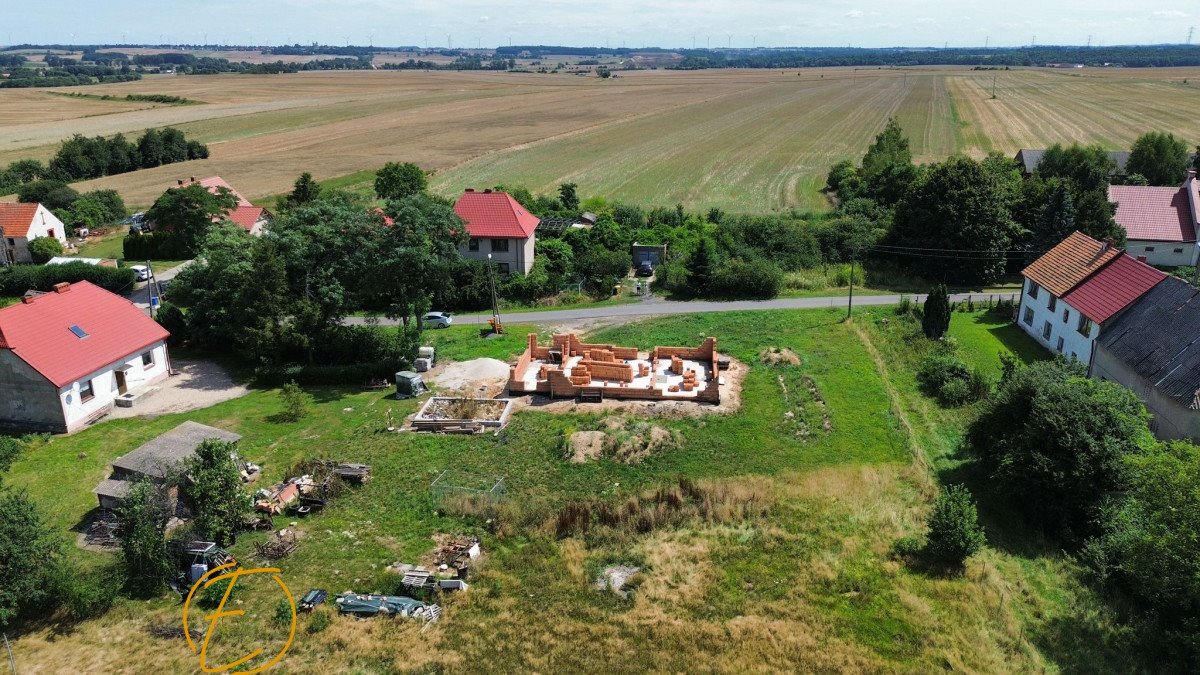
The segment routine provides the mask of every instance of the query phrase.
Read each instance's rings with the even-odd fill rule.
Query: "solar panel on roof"
[[[73,325],[68,328],[76,337],[82,339],[88,337],[88,333],[81,328],[77,325]]]

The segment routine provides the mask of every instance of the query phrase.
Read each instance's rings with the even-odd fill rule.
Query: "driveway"
[[[136,305],[141,309],[147,311],[149,310],[148,284],[145,282],[135,282],[134,288],[124,295],[125,297]],[[172,279],[181,271],[194,261],[188,260],[175,267],[160,274],[156,272],[154,278],[158,281],[167,281]]]
[[[216,364],[208,361],[172,361],[176,374],[155,385],[159,390],[137,401],[132,408],[114,407],[108,418],[113,419],[184,412],[211,406],[221,402],[242,396],[249,392],[248,388],[233,381],[225,370]]]
[[[847,307],[847,295],[803,298],[781,298],[759,301],[676,301],[653,299],[631,304],[566,310],[530,312],[501,312],[501,320],[506,323],[547,324],[585,320],[718,312]],[[925,295],[855,295],[853,306],[891,305],[899,303],[903,296],[915,302],[924,302]],[[978,300],[991,297],[1017,299],[1017,291],[999,294],[975,293],[954,294],[950,296],[952,302],[966,301],[969,297]],[[454,324],[486,324],[491,315],[454,316]],[[349,317],[344,321],[349,324],[360,325],[368,323],[365,317]],[[379,318],[379,325],[397,325],[398,321]]]

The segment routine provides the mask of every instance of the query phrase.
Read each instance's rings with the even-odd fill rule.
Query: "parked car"
[[[135,281],[144,281],[148,280],[150,272],[149,268],[143,265],[132,265],[128,267],[135,272]]]
[[[436,328],[441,329],[449,327],[452,322],[452,318],[448,313],[440,312],[429,312],[422,317],[422,323],[424,328]]]
[[[652,263],[649,261],[644,261],[639,264],[635,274],[640,277],[649,277],[654,275],[654,269]]]

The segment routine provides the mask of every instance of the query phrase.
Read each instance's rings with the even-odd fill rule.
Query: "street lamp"
[[[502,331],[499,316],[492,258],[492,253],[487,254],[489,278],[492,298],[493,312],[492,324],[493,332],[498,334]]]

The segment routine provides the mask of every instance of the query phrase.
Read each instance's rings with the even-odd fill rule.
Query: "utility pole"
[[[985,37],[985,43],[984,48],[985,50],[989,48],[990,39],[990,35]]]
[[[14,675],[17,673],[14,656],[8,639],[6,633],[3,636],[4,645],[6,649],[11,670]]]
[[[157,290],[157,283],[149,260],[146,261],[147,273],[147,282],[148,306],[150,317],[153,320],[155,311],[155,293]]]
[[[847,315],[846,319],[849,320],[852,315],[852,309],[854,285],[854,277],[856,256],[852,255],[849,292],[848,301]]]
[[[993,80],[992,94],[991,98],[996,100],[996,86],[997,76],[993,75]]]
[[[1195,28],[1194,26],[1189,28],[1186,44],[1190,46],[1194,35]]]

